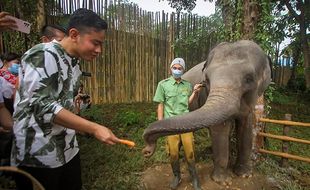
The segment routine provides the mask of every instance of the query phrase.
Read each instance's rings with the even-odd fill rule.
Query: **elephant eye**
[[[252,75],[246,75],[245,80],[246,83],[250,83],[254,81],[254,79]]]

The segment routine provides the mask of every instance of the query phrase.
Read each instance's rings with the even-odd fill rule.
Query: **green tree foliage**
[[[261,9],[261,15],[255,31],[255,35],[254,40],[259,43],[262,48],[270,55],[275,55],[278,48],[277,44],[280,44],[285,38],[284,32],[283,30],[285,27],[285,23],[282,22],[282,19],[279,19],[279,15],[278,14],[273,12],[273,10],[275,6],[275,4],[268,1],[261,1],[260,5]]]
[[[304,78],[303,65],[303,57],[301,53],[301,44],[300,39],[298,36],[294,37],[292,42],[282,51],[283,55],[287,57],[291,57],[292,62],[291,69],[292,72],[289,80],[287,84],[287,88],[292,91],[298,92],[302,92],[306,90],[306,83]]]
[[[220,39],[227,41],[235,41],[247,36],[246,32],[252,32],[250,31],[244,31],[246,17],[252,17],[246,20],[254,20],[253,16],[259,18],[257,23],[248,23],[251,25],[255,24],[253,31],[254,35],[253,40],[258,41],[263,44],[264,48],[271,50],[273,49],[271,44],[275,41],[271,40],[270,44],[267,40],[274,39],[273,34],[279,34],[278,32],[274,33],[270,33],[270,29],[273,28],[271,24],[275,21],[275,17],[271,15],[274,5],[274,4],[267,0],[255,1],[256,0],[249,1],[248,7],[244,6],[244,1],[240,0],[215,0],[217,21],[222,24],[217,24],[217,28],[214,30],[220,31],[216,33],[220,36]],[[196,0],[168,0],[170,5],[178,11],[184,10],[191,11],[196,5]],[[247,9],[256,11],[247,11],[252,14],[247,16],[246,11]],[[281,31],[281,28],[280,28],[275,31]],[[217,17],[221,14],[221,18]],[[282,36],[282,41],[284,38]]]
[[[170,6],[175,9],[176,9],[177,12],[181,12],[182,10],[186,10],[190,12],[191,11],[195,8],[196,4],[196,0],[166,0],[168,1]]]
[[[224,34],[223,30],[219,30],[219,28],[223,28],[223,23],[221,18],[217,13],[208,17],[200,17],[199,21],[204,24],[199,25],[191,32],[186,31],[186,27],[188,27],[187,23],[187,17],[180,21],[180,30],[178,34],[174,44],[174,48],[176,56],[184,56],[188,52],[197,52],[204,51],[203,58],[206,58],[209,51],[214,46],[220,41],[224,41]]]
[[[310,89],[310,54],[309,39],[309,35],[307,35],[307,31],[309,31],[310,27],[309,28],[310,20],[310,1],[296,0],[291,1],[287,0],[283,1],[276,1],[277,5],[276,9],[279,13],[283,15],[283,19],[288,23],[286,28],[287,32],[287,36],[294,39],[291,41],[296,41],[296,38],[300,38],[300,43],[302,48],[303,59],[304,75],[306,83],[306,87]]]

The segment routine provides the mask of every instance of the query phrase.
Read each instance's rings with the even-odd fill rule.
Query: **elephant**
[[[237,157],[233,169],[234,173],[239,176],[248,177],[252,175],[251,157],[253,136],[253,120],[254,108],[258,97],[260,97],[271,82],[271,60],[255,42],[247,40],[242,40],[231,43],[225,42],[219,44],[211,50],[206,61],[197,65],[185,73],[182,77],[193,84],[202,83],[207,87],[200,91],[199,97],[191,107],[192,111],[182,115],[154,122],[149,125],[144,131],[143,136],[146,146],[142,151],[145,157],[151,157],[156,148],[156,142],[159,137],[189,132],[195,131],[204,128],[209,128],[212,140],[213,162],[214,167],[211,176],[213,180],[224,185],[229,185],[233,182],[228,168],[230,132],[233,123],[236,127],[237,149]]]

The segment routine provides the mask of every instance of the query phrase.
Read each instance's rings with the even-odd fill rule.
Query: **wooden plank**
[[[264,118],[260,118],[259,121],[261,122],[265,122],[279,124],[286,125],[295,126],[310,127],[310,123],[295,122],[293,121],[280,120],[276,120]]]
[[[272,138],[286,141],[296,142],[306,144],[310,144],[310,141],[296,138],[282,135],[276,135],[267,133],[259,132],[258,131],[258,135],[261,136]]]
[[[310,158],[307,158],[303,157],[290,154],[286,153],[279,152],[275,151],[271,151],[263,149],[259,149],[259,152],[262,153],[270,154],[278,156],[287,158],[296,160],[303,161],[310,163]]]

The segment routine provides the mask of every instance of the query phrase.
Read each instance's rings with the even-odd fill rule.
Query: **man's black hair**
[[[81,9],[77,9],[70,17],[70,18],[67,29],[67,35],[69,31],[69,30],[73,28],[76,28],[79,32],[84,33],[90,32],[88,31],[90,30],[95,30],[96,32],[102,30],[106,30],[108,27],[106,21],[105,21],[98,15],[92,11],[84,8],[79,8]]]
[[[55,31],[56,29],[64,33],[66,33],[65,29],[62,27],[58,25],[52,24],[48,25],[46,25],[42,27],[41,32],[41,36],[45,36],[50,39],[54,37],[55,37]]]
[[[4,61],[8,61],[8,62],[16,59],[19,60],[21,56],[18,54],[11,52],[7,52],[9,53],[6,53],[0,58]]]

